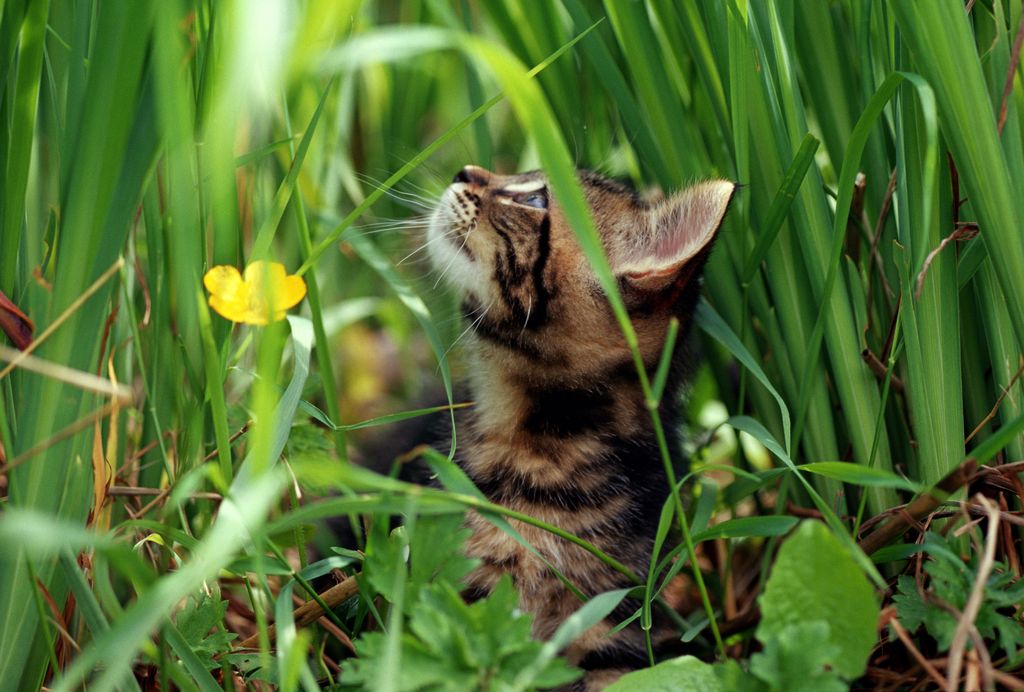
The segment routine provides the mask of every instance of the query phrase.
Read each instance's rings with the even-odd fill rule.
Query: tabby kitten
[[[463,315],[472,323],[467,346],[473,408],[460,420],[458,462],[488,499],[554,524],[585,539],[640,574],[646,574],[660,512],[669,488],[632,356],[603,293],[541,171],[503,177],[476,166],[467,166],[454,176],[431,219],[427,241],[432,260],[461,296]],[[686,338],[699,294],[699,277],[735,187],[730,181],[703,182],[666,199],[648,202],[623,184],[583,170],[578,177],[631,317],[648,372],[654,372],[672,316],[681,319],[681,332],[660,414],[673,458],[680,459],[678,400],[686,369]],[[519,591],[521,608],[534,616],[534,635],[547,639],[581,604],[544,563],[486,520],[471,513],[466,553],[482,563],[468,578],[468,598],[484,596],[505,572],[510,574]],[[628,603],[584,634],[565,652],[569,662],[588,671],[581,688],[599,689],[626,671],[647,665],[643,633],[635,626],[609,637],[609,630],[637,607]],[[580,548],[549,533],[513,521],[518,531],[553,565],[588,596],[631,585],[626,578]]]

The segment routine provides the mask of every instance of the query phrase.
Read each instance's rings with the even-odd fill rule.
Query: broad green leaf
[[[789,539],[783,543],[764,591],[758,601],[763,615],[755,636],[766,645],[775,640],[786,650],[786,642],[805,635],[790,632],[794,627],[798,628],[815,621],[829,624],[828,633],[821,632],[818,662],[830,666],[844,678],[853,679],[863,674],[870,651],[878,639],[877,626],[879,607],[873,588],[861,569],[848,552],[822,522],[811,520],[803,522]]]
[[[722,684],[715,672],[715,667],[693,656],[684,656],[665,661],[650,668],[627,673],[616,682],[606,688],[607,692],[631,692],[637,690],[644,690],[650,692],[676,692],[680,690],[700,690],[704,692],[735,692]]]

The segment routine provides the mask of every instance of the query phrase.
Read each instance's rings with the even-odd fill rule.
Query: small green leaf
[[[202,594],[190,598],[183,609],[176,615],[174,627],[164,633],[169,636],[172,644],[181,657],[187,655],[181,650],[184,644],[207,671],[220,665],[213,658],[215,654],[230,650],[230,643],[237,635],[215,628],[224,618],[228,604],[226,600],[216,599]],[[175,638],[176,634],[180,635],[180,641]],[[186,658],[186,664],[191,662]]]
[[[472,532],[464,526],[464,516],[457,514],[419,517],[410,545],[410,582],[407,587],[410,599],[414,599],[414,590],[434,580],[442,579],[452,583],[458,583],[478,564],[477,560],[465,557],[462,553],[462,545]]]
[[[893,597],[901,623],[911,632],[916,632],[922,625],[936,642],[940,651],[946,651],[950,646],[958,624],[957,618],[941,604],[947,604],[957,611],[963,611],[977,578],[977,556],[967,564],[948,545],[945,538],[929,531],[921,548],[930,556],[924,566],[928,578],[923,581],[924,595],[915,578],[903,574],[897,582],[897,592]],[[1000,612],[1001,608],[1015,608],[1024,596],[1024,585],[1002,562],[996,562],[984,592],[985,597],[975,618],[975,627],[986,641],[995,642],[1013,660],[1024,643],[1024,626],[1010,615]]]
[[[401,563],[404,567],[404,557],[407,546],[406,534],[404,527],[400,527],[382,538],[380,530],[371,533],[368,541],[364,563],[364,574],[366,579],[375,591],[392,603],[399,597],[398,590],[402,588],[402,582],[396,578],[396,565]]]
[[[906,559],[922,550],[921,546],[914,544],[900,543],[884,547],[871,554],[871,560],[877,564],[882,564]]]

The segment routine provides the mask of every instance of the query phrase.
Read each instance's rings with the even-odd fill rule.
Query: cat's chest
[[[480,560],[481,564],[468,579],[468,585],[486,592],[491,590],[503,574],[509,574],[520,594],[520,607],[535,616],[535,633],[542,637],[550,636],[554,627],[579,606],[578,601],[555,574],[555,570],[582,592],[591,595],[626,585],[629,579],[609,567],[588,551],[546,530],[512,519],[507,523],[531,548],[527,547],[504,529],[476,513],[467,516],[467,525],[473,532],[464,547],[466,555]],[[618,541],[606,536],[596,536],[596,547],[603,551],[613,550]]]

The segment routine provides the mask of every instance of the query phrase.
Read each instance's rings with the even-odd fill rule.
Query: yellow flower
[[[206,273],[203,280],[205,286],[210,293],[209,304],[217,313],[232,321],[260,325],[283,319],[287,310],[300,302],[306,294],[306,286],[301,276],[287,275],[283,265],[276,262],[256,261],[245,268],[243,277],[234,266],[221,265],[216,266]]]

